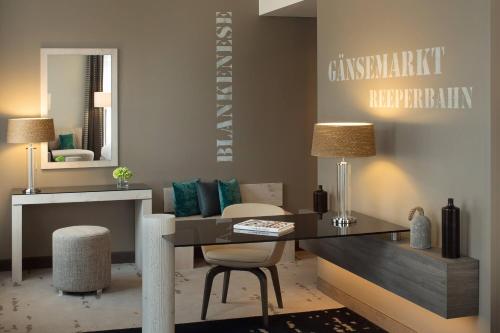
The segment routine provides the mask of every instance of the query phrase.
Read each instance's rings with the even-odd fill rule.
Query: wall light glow
[[[417,183],[410,175],[394,162],[389,159],[378,158],[368,163],[364,160],[361,166],[356,162],[352,163],[354,167],[352,183],[353,191],[356,195],[352,199],[353,209],[365,213],[385,219],[391,222],[405,225],[409,225],[406,217],[412,205],[421,201]]]

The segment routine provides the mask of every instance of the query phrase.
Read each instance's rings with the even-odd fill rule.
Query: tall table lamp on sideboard
[[[7,143],[23,143],[27,144],[27,158],[28,180],[28,185],[24,192],[26,194],[34,194],[40,191],[35,188],[35,165],[34,150],[36,149],[32,144],[37,143],[53,141],[55,138],[53,119],[49,118],[19,118],[15,119],[9,119],[7,129]]]
[[[344,159],[350,157],[367,157],[376,155],[374,125],[370,123],[348,123],[336,122],[334,123],[319,123],[315,125],[314,130],[311,154],[318,157],[335,157],[343,159],[337,165],[337,193],[336,198],[337,210],[337,214],[334,218],[334,224],[338,226],[346,226],[356,221],[355,217],[350,215],[351,211],[350,168],[350,164]]]

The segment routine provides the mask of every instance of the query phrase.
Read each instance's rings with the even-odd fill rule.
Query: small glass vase
[[[128,180],[127,180],[123,178],[118,178],[117,181],[117,188],[122,189],[128,189],[129,185],[129,184]]]

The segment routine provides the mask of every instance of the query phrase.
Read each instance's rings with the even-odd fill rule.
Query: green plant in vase
[[[129,180],[133,177],[133,172],[126,167],[117,167],[113,172],[113,178],[118,180],[117,181],[117,187],[120,188],[128,188],[129,184]]]

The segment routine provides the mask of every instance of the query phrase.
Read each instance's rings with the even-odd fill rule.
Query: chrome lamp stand
[[[28,194],[35,194],[40,192],[40,190],[35,188],[35,152],[36,148],[34,147],[32,143],[29,143],[26,149],[27,151],[27,158],[28,186],[23,192],[23,193]]]
[[[337,208],[337,216],[333,218],[333,225],[340,227],[345,227],[351,224],[356,222],[356,218],[350,215],[351,213],[351,199],[350,178],[351,172],[350,165],[343,157],[341,162],[337,163],[337,194],[336,198]]]

